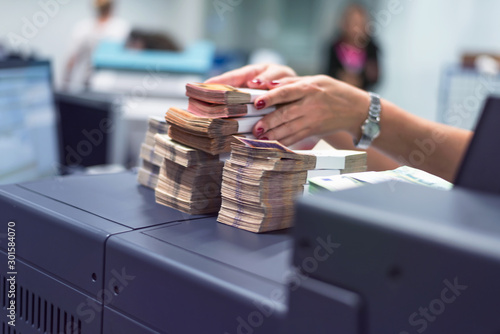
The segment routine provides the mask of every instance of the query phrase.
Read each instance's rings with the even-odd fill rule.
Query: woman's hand
[[[255,102],[256,108],[262,108],[274,105],[278,108],[273,112],[263,117],[254,127],[253,132],[256,137],[263,139],[278,140],[285,145],[291,145],[303,139],[313,135],[322,136],[343,130],[347,131],[355,138],[361,135],[361,126],[367,116],[370,103],[370,96],[364,91],[324,75],[307,77],[294,77],[281,79],[268,93],[258,98]]]
[[[352,137],[359,139],[361,134],[361,126],[367,117],[370,104],[370,98],[368,93],[352,86],[323,75],[308,77],[296,77],[295,72],[288,67],[276,65],[251,65],[232,71],[211,79],[206,82],[229,84],[236,87],[267,88],[271,90],[255,100],[255,106],[260,109],[274,105],[278,108],[275,111],[263,117],[254,127],[253,132],[256,137],[278,140],[285,145],[290,145],[313,135],[323,136],[343,130],[349,132]],[[373,143],[378,150],[396,161],[409,160],[411,165],[444,178],[451,182],[473,133],[423,119],[407,112],[386,100],[381,100],[382,112],[380,123],[381,133]],[[421,143],[433,138],[437,133],[442,140],[435,142],[435,152],[421,161],[411,164],[412,154],[422,150]]]
[[[271,64],[258,64],[254,65],[248,65],[238,69],[230,71],[218,76],[208,79],[205,83],[217,83],[230,85],[234,87],[246,87],[258,89],[269,89],[277,85],[273,82],[280,79],[297,76],[294,70],[287,66]]]

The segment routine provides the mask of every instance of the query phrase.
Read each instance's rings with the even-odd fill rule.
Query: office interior
[[[134,60],[118,69],[108,68],[105,60],[93,73],[90,89],[83,86],[85,72],[78,65],[69,84],[64,83],[64,74],[75,36],[75,27],[79,22],[95,17],[92,2],[56,3],[47,2],[46,6],[36,3],[11,3],[2,14],[2,47],[4,53],[13,52],[28,57],[50,60],[54,90],[75,93],[86,90],[122,96],[121,118],[129,130],[120,141],[127,141],[126,147],[115,148],[123,158],[118,162],[128,168],[138,164],[136,157],[141,137],[146,128],[145,121],[149,115],[163,116],[167,105],[185,106],[183,84],[189,81],[201,81],[216,74],[254,62],[276,62],[289,65],[300,75],[311,75],[325,73],[328,46],[338,31],[343,10],[350,1],[293,1],[251,2],[237,1],[226,6],[224,2],[188,1],[155,1],[136,3],[123,0],[117,3],[113,15],[129,23],[131,29],[160,32],[168,36],[183,50],[198,46],[203,47],[205,67],[193,68],[190,74],[174,67],[156,72],[153,64],[142,64],[142,69],[136,70]],[[497,5],[494,1],[478,4],[471,1],[438,3],[401,1],[366,1],[371,17],[368,27],[380,49],[380,80],[373,89],[382,96],[414,114],[431,120],[446,121],[446,113],[456,96],[468,93],[453,85],[468,85],[448,80],[451,76],[460,81],[459,75],[463,58],[466,54],[480,54],[495,55],[497,24],[493,16]],[[476,119],[471,115],[471,120],[463,123],[462,127],[472,129]],[[481,101],[473,106],[475,114],[481,109]]]
[[[474,131],[488,96],[500,94],[500,39],[499,2],[494,0],[368,0],[362,1],[340,0],[115,0],[112,14],[134,30],[159,34],[173,42],[172,50],[153,50],[125,48],[126,39],[102,40],[92,50],[92,72],[76,65],[69,81],[66,77],[67,65],[78,37],[77,24],[95,19],[94,1],[56,0],[24,1],[0,1],[0,177],[7,214],[0,211],[2,235],[6,240],[8,223],[18,218],[13,202],[31,200],[36,214],[22,214],[27,226],[58,217],[59,204],[68,200],[65,215],[89,221],[93,228],[73,227],[55,232],[53,238],[70,238],[64,243],[79,256],[99,246],[99,272],[93,269],[88,282],[81,279],[77,263],[52,264],[49,258],[19,258],[37,274],[25,268],[25,305],[31,303],[32,319],[25,313],[22,333],[381,333],[444,333],[497,333],[500,324],[490,310],[499,306],[493,282],[500,267],[500,250],[494,241],[500,242],[500,231],[494,224],[500,222],[500,194],[454,193],[446,196],[404,184],[395,192],[378,185],[364,192],[331,194],[316,201],[306,197],[297,208],[299,227],[262,236],[243,231],[222,233],[215,227],[196,229],[187,215],[154,207],[154,193],[135,183],[128,188],[124,186],[141,165],[139,153],[151,116],[163,117],[170,106],[186,108],[185,86],[248,64],[268,62],[289,65],[300,75],[324,74],[327,62],[327,50],[338,33],[344,9],[351,4],[364,5],[369,16],[368,28],[379,48],[379,81],[370,89],[417,116]],[[340,260],[328,260],[308,274],[308,259],[314,259],[314,240],[331,247],[330,238],[338,231],[328,223],[348,217],[338,227],[359,250]],[[119,292],[133,285],[135,276],[149,296],[172,297],[183,312],[203,313],[215,304],[213,313],[227,311],[229,316],[194,317],[194,321],[155,298],[146,308],[134,303],[147,302],[139,287],[129,289],[128,301],[120,300]],[[116,200],[105,210],[106,202],[82,204],[92,197],[92,187],[109,197],[133,187],[134,193],[123,197],[135,203],[146,202],[151,214],[139,208],[126,217]],[[375,251],[376,242],[363,233],[373,233],[391,249],[405,248],[400,258],[416,258],[415,263],[386,264],[384,246]],[[141,240],[153,229],[162,230],[159,222],[179,224],[164,246]],[[60,301],[68,298],[67,308],[56,306],[58,312],[76,320],[61,320],[39,296],[26,293],[28,284]],[[18,227],[17,242],[28,254],[47,242],[28,235],[31,228]],[[479,233],[470,226],[447,230],[457,222],[461,204],[467,202],[463,214],[484,227]],[[189,270],[162,268],[181,248]],[[357,229],[346,223],[366,219],[371,215],[391,222]],[[327,264],[331,261],[341,269],[357,267],[352,275],[364,275],[370,283],[338,273]],[[406,219],[423,224],[421,230],[401,229],[392,222]],[[2,263],[2,305],[6,315],[7,274]],[[102,231],[97,243],[83,241],[77,236]],[[377,263],[385,263],[382,270],[390,282],[377,281]],[[271,291],[285,296],[267,308]],[[395,213],[379,199],[380,195],[399,206]],[[4,318],[0,333],[17,333]],[[321,248],[328,256],[345,246],[333,243],[336,248]],[[205,252],[212,263],[198,263],[193,254],[203,257]],[[220,276],[226,260],[230,269],[226,280]],[[133,273],[133,269],[151,270],[148,277]],[[484,313],[474,309],[473,301],[487,306]],[[123,285],[106,288],[110,277]],[[349,200],[366,204],[344,209]],[[405,249],[409,245],[423,252],[418,256]],[[235,252],[220,261],[218,252]],[[97,302],[94,311],[86,304],[89,299]],[[94,213],[105,227],[86,215]],[[132,256],[126,244],[137,245]],[[165,283],[178,294],[167,294]],[[314,210],[321,204],[332,211]],[[92,264],[82,260],[82,271]],[[47,201],[35,197],[46,192]],[[432,251],[441,252],[442,257],[434,258]],[[57,323],[60,329],[42,327]],[[14,107],[9,104],[12,98],[20,103]],[[70,245],[74,237],[80,249]],[[362,243],[373,248],[365,253]],[[376,294],[379,285],[386,295]],[[164,306],[173,316],[161,313]],[[186,286],[173,287],[186,279]],[[71,321],[70,330],[61,328]]]

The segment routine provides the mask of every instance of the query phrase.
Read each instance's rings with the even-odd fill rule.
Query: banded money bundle
[[[155,135],[155,153],[162,157],[162,161],[157,186],[155,189],[155,194],[156,202],[179,210],[189,214],[205,214],[217,212],[219,210],[221,203],[220,189],[221,185],[223,162],[219,161],[219,156],[207,154],[207,153],[173,141],[168,135]]]
[[[274,111],[274,107],[258,110],[254,107],[253,102],[257,97],[265,93],[265,90],[258,90],[232,87],[227,85],[213,84],[187,83],[186,88],[186,94],[189,98],[188,111],[177,108],[171,108],[167,111],[166,119],[171,125],[169,136],[176,141],[201,150],[214,155],[230,151],[231,145],[235,140],[233,134],[252,138],[252,129],[256,122],[264,115]]]
[[[154,147],[155,143],[154,136],[157,134],[167,134],[169,126],[164,119],[156,117],[150,117],[148,121],[148,129],[146,133],[145,139],[141,146],[140,150],[141,166],[138,171],[138,182],[143,185],[150,188],[155,188],[158,180],[158,176],[163,158],[154,152]]]
[[[224,165],[221,190],[222,198],[222,204],[217,220],[222,223],[257,233],[277,230],[290,227],[293,222],[294,211],[293,207],[295,198],[303,193],[304,185],[307,180],[307,171],[316,167],[316,156],[295,153],[277,142],[242,139],[238,139],[242,143],[233,143],[231,149],[231,155]]]
[[[308,172],[308,180],[315,177],[327,177],[337,175],[366,171],[367,167],[367,156],[366,152],[345,150],[338,150],[333,149],[329,150],[297,150],[293,152],[301,154],[308,154],[315,155],[317,159],[316,167]]]

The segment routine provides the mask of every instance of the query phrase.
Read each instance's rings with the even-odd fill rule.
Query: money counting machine
[[[153,191],[138,185],[133,174],[129,172],[110,175],[66,177],[0,187],[1,318],[1,333],[246,333],[338,333],[342,334],[401,333],[500,333],[500,288],[500,197],[462,189],[447,192],[409,184],[389,183],[303,198],[297,204],[296,226],[292,230],[263,234],[255,234],[217,223],[215,216],[190,216],[155,203]],[[14,268],[7,267],[9,255],[15,258]],[[8,248],[14,240],[15,250]]]

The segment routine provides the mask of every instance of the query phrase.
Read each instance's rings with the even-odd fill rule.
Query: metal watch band
[[[356,148],[364,149],[368,149],[371,144],[372,140],[372,138],[363,134],[362,134],[360,139],[357,144],[356,142],[355,144]]]
[[[367,118],[363,124],[361,128],[362,132],[361,137],[357,143],[355,141],[354,143],[356,147],[362,149],[366,149],[370,146],[372,142],[379,134],[379,125],[381,110],[380,96],[372,92],[368,92],[371,99]],[[373,134],[373,129],[369,129],[369,127],[375,127],[378,129]]]

